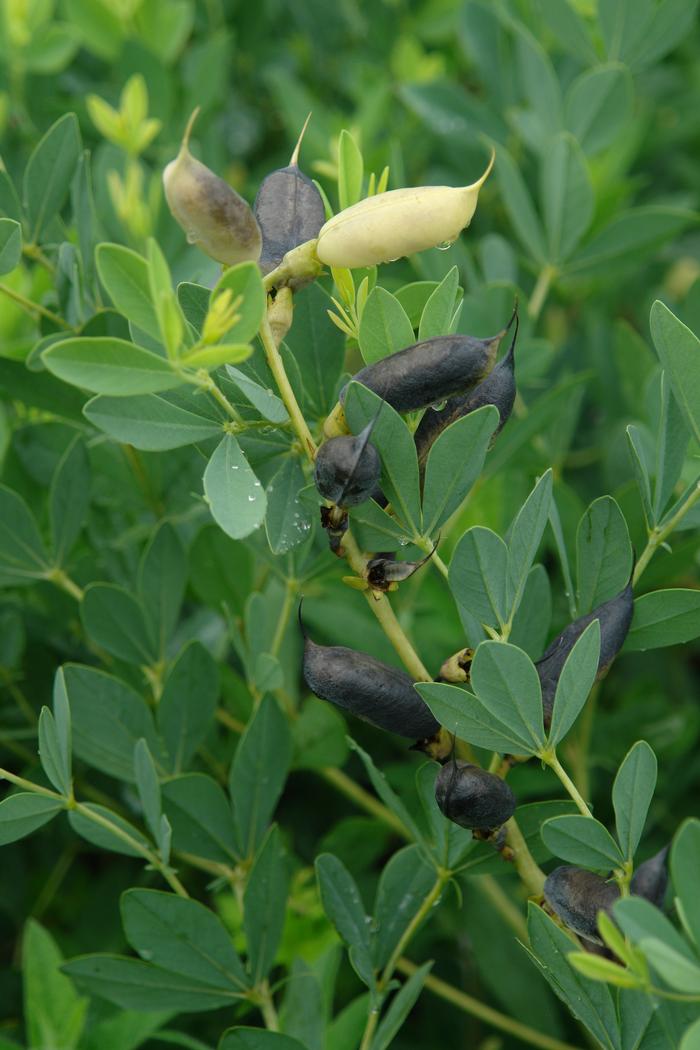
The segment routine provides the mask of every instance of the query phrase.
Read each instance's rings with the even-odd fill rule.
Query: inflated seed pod
[[[314,478],[317,489],[323,497],[342,507],[356,506],[368,499],[378,483],[381,473],[381,460],[375,447],[369,440],[373,425],[373,420],[356,436],[343,436],[329,439],[320,446],[315,459]]]
[[[462,229],[469,225],[476,208],[479,190],[490,173],[496,154],[492,154],[488,165],[482,176],[473,184],[463,187],[430,186],[392,190],[369,197],[340,212],[323,225],[318,236],[317,254],[320,261],[330,266],[351,268],[368,267],[387,262],[456,240]]]
[[[299,169],[298,160],[302,139],[310,118],[309,113],[288,166],[271,172],[261,183],[254,204],[254,213],[262,233],[262,251],[259,262],[262,271],[265,275],[278,266],[287,252],[301,244],[316,238],[325,220],[325,212],[322,198],[314,182]]]
[[[167,165],[163,173],[163,182],[167,201],[172,214],[185,231],[188,242],[195,244],[210,257],[227,266],[248,260],[257,261],[260,256],[262,241],[260,229],[251,208],[227,183],[194,157],[189,150],[189,140],[192,128],[199,111],[195,109],[189,121],[177,157]]]
[[[360,370],[352,379],[371,390],[387,402],[399,413],[422,408],[441,401],[453,394],[463,392],[474,386],[491,370],[505,329],[490,338],[484,340],[462,335],[442,336],[419,342],[375,362]],[[347,390],[347,386],[341,391],[340,398],[343,403]]]
[[[615,882],[609,882],[603,877],[585,869],[566,865],[555,868],[548,876],[544,885],[544,896],[552,911],[575,933],[598,944],[602,944],[597,925],[597,917],[599,910],[609,914],[613,905],[620,895],[619,889]]]
[[[414,437],[420,464],[424,464],[432,444],[450,424],[486,405],[494,405],[498,408],[500,420],[492,438],[493,442],[507,422],[515,402],[516,390],[514,366],[514,353],[519,323],[516,309],[508,327],[515,319],[515,329],[509,350],[503,358],[481,382],[469,392],[451,397],[442,408],[428,407],[415,432]]]
[[[413,681],[407,673],[383,663],[370,655],[342,646],[325,646],[314,643],[304,632],[300,609],[299,617],[304,637],[303,675],[307,685],[316,696],[329,701],[345,711],[379,728],[414,740],[432,737],[440,728],[429,709],[412,685]]]
[[[545,728],[550,725],[557,684],[565,662],[575,643],[589,624],[596,619],[600,622],[600,652],[597,678],[603,677],[622,647],[630,627],[633,614],[633,594],[631,580],[620,593],[586,615],[572,622],[553,640],[540,660],[535,663],[541,683]]]
[[[496,775],[461,760],[452,760],[442,767],[435,780],[435,797],[440,810],[447,818],[460,826],[474,830],[489,830],[501,827],[513,814],[516,807],[516,799],[508,784]]]
[[[668,884],[668,871],[666,863],[669,846],[667,846],[637,867],[632,878],[630,886],[631,893],[645,898],[658,908],[662,908]]]

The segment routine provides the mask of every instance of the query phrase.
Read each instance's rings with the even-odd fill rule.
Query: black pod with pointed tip
[[[662,908],[664,901],[668,884],[668,871],[666,863],[669,847],[667,846],[637,867],[633,875],[630,886],[631,893],[645,898],[658,908]]]
[[[378,555],[369,561],[366,568],[367,581],[373,588],[384,591],[388,590],[392,584],[397,584],[408,579],[427,562],[436,548],[432,552],[418,561],[398,561],[393,553]]]
[[[429,709],[415,689],[413,681],[407,673],[383,663],[370,655],[342,646],[328,646],[318,645],[305,635],[303,662],[303,675],[307,685],[316,696],[329,701],[345,711],[379,728],[414,740],[432,737],[440,728]]]
[[[586,615],[579,618],[567,626],[551,643],[540,660],[535,665],[540,679],[544,712],[545,728],[550,725],[557,684],[565,662],[575,643],[589,624],[596,619],[600,622],[600,653],[598,667],[598,678],[603,676],[624,644],[633,617],[633,594],[631,580],[621,592]]]
[[[499,411],[499,422],[492,438],[493,442],[505,425],[513,409],[516,393],[514,352],[517,335],[517,314],[516,327],[508,353],[494,367],[490,373],[469,392],[456,395],[448,399],[443,408],[439,409],[428,407],[414,435],[420,465],[424,464],[431,446],[444,430],[452,423],[486,405],[494,405]]]
[[[597,925],[597,917],[599,910],[610,914],[612,906],[620,897],[620,891],[616,884],[593,872],[573,866],[564,865],[553,870],[545,880],[544,889],[544,896],[552,911],[575,933],[598,944],[602,944]]]
[[[492,368],[504,330],[493,337],[483,340],[463,335],[441,336],[419,342],[375,362],[360,370],[353,379],[374,392],[400,413],[426,407],[458,393],[464,393],[480,381]],[[346,391],[346,386],[339,396],[343,402]]]
[[[377,486],[381,473],[381,462],[378,452],[369,439],[373,423],[369,423],[357,436],[342,436],[328,439],[319,448],[315,459],[314,478],[317,489],[323,497],[342,507],[356,506],[368,499]]]
[[[489,830],[501,827],[513,814],[516,807],[516,800],[509,785],[496,775],[464,761],[454,760],[447,763],[438,773],[435,784],[435,797],[439,808],[446,817],[462,827],[474,830]]]

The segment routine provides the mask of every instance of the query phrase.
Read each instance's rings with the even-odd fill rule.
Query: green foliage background
[[[236,947],[250,952],[263,904],[233,891],[219,866],[242,854],[246,873],[257,848],[258,884],[282,901],[284,924],[273,979],[295,976],[276,991],[286,1031],[312,1050],[356,1047],[368,1004],[322,907],[312,864],[319,853],[332,853],[348,866],[368,904],[389,859],[405,844],[395,817],[380,810],[362,753],[348,747],[346,731],[371,755],[415,820],[421,811],[414,777],[425,761],[398,739],[342,717],[305,693],[299,673],[301,641],[292,611],[302,590],[308,627],[316,641],[348,645],[397,664],[392,647],[315,527],[288,537],[284,507],[250,538],[232,540],[214,523],[203,496],[202,474],[221,436],[221,418],[186,446],[153,453],[114,441],[82,415],[86,394],[49,374],[40,355],[61,327],[17,302],[28,299],[79,328],[95,309],[94,243],[108,240],[145,254],[147,236],[156,237],[176,282],[214,285],[220,268],[188,244],[161,197],[160,172],[176,153],[187,116],[199,104],[194,153],[251,201],[263,176],[286,163],[309,110],[301,163],[338,207],[338,172],[352,179],[353,154],[343,129],[361,146],[365,175],[390,166],[390,186],[469,183],[479,175],[490,142],[498,154],[471,227],[447,252],[432,250],[380,269],[380,284],[394,294],[413,282],[441,282],[456,265],[465,297],[458,330],[485,337],[502,326],[517,295],[523,317],[516,358],[519,401],[468,499],[440,539],[446,562],[466,529],[480,524],[504,536],[537,480],[551,466],[560,537],[546,528],[518,642],[534,660],[571,617],[576,587],[582,613],[606,590],[590,573],[582,515],[596,497],[614,497],[599,508],[605,561],[614,579],[630,553],[646,551],[650,528],[698,476],[700,373],[672,357],[684,338],[672,329],[666,383],[688,396],[684,415],[664,389],[649,330],[650,305],[660,298],[689,329],[700,333],[700,241],[698,230],[700,121],[697,5],[687,0],[559,0],[325,2],[162,0],[4,0],[0,37],[1,216],[21,219],[10,185],[24,188],[29,213],[20,262],[12,226],[3,227],[0,326],[0,483],[24,500],[62,571],[19,582],[8,567],[18,535],[35,548],[32,521],[13,497],[4,496],[0,543],[0,765],[48,787],[37,757],[37,716],[57,688],[56,740],[62,733],[59,666],[78,663],[114,676],[121,684],[65,670],[74,727],[76,797],[117,813],[159,841],[150,756],[159,768],[164,809],[178,808],[170,775],[193,771],[225,786],[229,772],[242,842],[197,847],[181,830],[174,867],[192,895],[208,904],[233,934]],[[224,1005],[207,1014],[157,1007],[111,1031],[115,1009],[98,996],[84,1000],[58,968],[56,940],[64,957],[127,951],[119,898],[130,886],[167,888],[157,873],[72,815],[1,851],[0,875],[0,1048],[162,1046],[214,1047],[227,1025],[260,1023],[260,1014]],[[657,755],[659,774],[639,857],[654,855],[699,808],[698,603],[691,593],[683,623],[627,645],[561,752],[602,824],[613,825],[612,782],[629,747],[644,738]],[[584,1036],[515,940],[504,898],[523,916],[526,897],[510,867],[484,852],[483,866],[506,894],[467,869],[411,943],[409,958],[434,961],[433,974],[552,1038],[580,1044]],[[285,361],[315,437],[335,400],[343,353],[343,338],[326,317],[332,282],[328,276],[299,295]],[[445,581],[428,565],[390,597],[401,624],[431,674],[468,640]],[[530,1044],[425,992],[393,1046],[406,1049],[465,1044],[494,1050]],[[86,171],[37,240],[30,230],[60,169],[60,157],[41,171],[26,165],[43,133],[66,113],[75,113],[91,170],[95,206],[89,206]],[[162,124],[150,143],[131,155],[99,134],[86,107],[92,94],[118,107],[121,89],[135,73],[146,80],[149,116]],[[680,587],[698,592],[698,504],[651,559],[635,594]],[[264,428],[243,440],[264,487],[285,463],[292,498],[307,481],[287,433]],[[564,799],[559,781],[536,761],[515,769],[509,779],[521,803]],[[200,778],[183,793],[213,820],[218,804]],[[257,741],[236,754],[240,732],[264,693]],[[553,858],[533,821],[539,859],[548,871]],[[149,748],[134,774],[133,743],[144,736]],[[398,294],[417,328],[420,299]],[[345,371],[362,364],[356,342],[349,341]],[[337,1017],[325,1039],[313,1017]],[[125,202],[116,206],[114,172],[121,176]],[[148,648],[146,618],[161,635]],[[88,591],[79,608],[70,581]],[[270,694],[284,697],[286,722]]]

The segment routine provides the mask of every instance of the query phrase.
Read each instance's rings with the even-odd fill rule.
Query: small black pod
[[[315,459],[314,478],[317,489],[323,497],[342,507],[356,506],[368,499],[378,484],[381,474],[381,462],[377,449],[368,441],[374,423],[370,422],[357,436],[341,436],[329,439],[320,446]]]
[[[620,892],[616,883],[606,881],[604,877],[590,871],[573,866],[564,865],[556,868],[548,875],[544,885],[544,896],[552,911],[575,933],[598,944],[602,944],[597,925],[597,915],[600,910],[610,914],[612,906],[620,897]]]
[[[313,181],[300,170],[297,162],[302,139],[306,128],[305,124],[288,166],[271,172],[261,183],[254,203],[254,213],[262,234],[262,252],[258,263],[264,275],[277,267],[288,252],[299,245],[315,238],[326,220],[323,200]]]
[[[437,804],[444,816],[464,828],[487,831],[500,827],[513,815],[516,807],[516,800],[509,785],[496,775],[464,761],[452,760],[442,767],[435,780],[435,796]]]
[[[598,618],[600,625],[600,653],[597,678],[603,677],[624,644],[633,617],[633,592],[631,580],[621,592],[586,615],[572,622],[553,640],[539,661],[535,664],[541,683],[545,727],[549,728],[558,681],[567,658],[577,640],[592,621]]]
[[[488,375],[470,392],[450,397],[442,409],[427,408],[414,435],[419,464],[423,465],[433,443],[450,424],[486,405],[495,405],[499,411],[500,420],[492,438],[492,443],[505,425],[512,411],[516,395],[514,351],[518,332],[517,311],[514,315],[516,325],[510,347],[507,353]]]
[[[637,867],[633,875],[630,886],[631,893],[645,898],[658,908],[663,907],[669,877],[666,862],[669,847],[667,846]]]
[[[458,393],[468,391],[485,376],[493,366],[505,329],[493,337],[482,340],[462,335],[442,336],[419,342],[377,361],[360,370],[353,379],[374,392],[400,413],[426,407]],[[340,401],[344,402],[346,387],[340,393]]]
[[[423,740],[436,734],[440,727],[427,706],[414,688],[413,680],[407,673],[383,663],[370,655],[342,646],[319,646],[305,635],[303,662],[303,675],[307,685],[316,696],[329,701],[345,711],[381,729],[415,740]]]

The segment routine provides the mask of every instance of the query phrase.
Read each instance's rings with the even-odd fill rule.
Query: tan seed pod
[[[333,216],[320,230],[317,247],[317,256],[324,264],[337,267],[360,268],[384,263],[456,240],[462,229],[469,225],[476,208],[479,190],[492,170],[495,155],[494,151],[485,171],[475,183],[464,187],[430,186],[392,190],[365,199]]]
[[[163,173],[163,182],[167,201],[173,216],[185,231],[189,243],[195,244],[210,257],[227,266],[248,260],[259,261],[262,245],[261,232],[251,208],[227,183],[194,157],[189,150],[189,137],[199,111],[198,107],[190,117],[177,157],[167,165]]]

